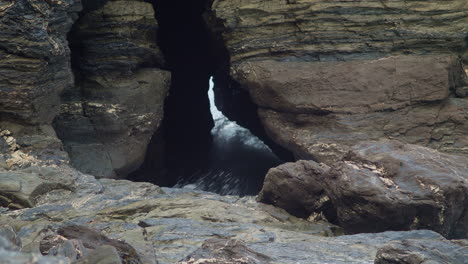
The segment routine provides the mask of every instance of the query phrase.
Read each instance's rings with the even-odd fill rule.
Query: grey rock
[[[421,263],[442,264],[448,263],[453,264],[463,264],[467,262],[468,258],[468,245],[463,246],[443,240],[427,240],[429,239],[415,240],[410,239],[408,240],[396,241],[390,242],[379,249],[374,264],[389,264],[394,263],[417,264]]]
[[[0,242],[0,248],[2,248],[8,250],[18,250],[22,247],[21,241],[14,230],[10,225],[2,225],[4,226],[0,226],[0,240],[3,242]]]
[[[51,248],[46,252],[40,252],[45,255],[56,256],[61,256],[66,257],[72,261],[78,260],[88,255],[89,255],[89,251],[83,244],[80,240],[72,239],[63,241],[57,237],[52,242],[62,242],[57,244]],[[41,245],[42,248],[46,245]],[[41,241],[42,242],[45,240]]]
[[[268,256],[260,254],[248,248],[245,244],[238,240],[216,239],[209,239],[202,244],[201,248],[192,253],[183,261],[177,262],[181,264],[193,264],[197,263],[202,264],[216,263],[221,264],[268,264],[270,259]]]
[[[80,260],[75,263],[77,264],[113,264],[130,263],[128,262],[122,262],[122,261],[117,251],[114,247],[106,245],[104,245],[100,247],[91,252],[86,258],[80,259]]]

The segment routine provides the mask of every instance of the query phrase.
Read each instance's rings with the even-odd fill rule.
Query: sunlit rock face
[[[247,129],[230,120],[219,111],[215,104],[213,88],[214,87],[213,78],[210,78],[210,88],[208,94],[210,101],[210,110],[214,120],[214,126],[211,132],[214,139],[209,154],[207,169],[201,169],[197,172],[179,181],[176,186],[199,189],[219,193],[224,195],[228,194],[233,195],[253,195],[257,194],[261,187],[263,182],[264,176],[269,169],[280,164],[281,160],[258,138]]]
[[[282,146],[294,152],[296,157],[307,158],[328,162],[338,159],[355,143],[370,139],[398,139],[408,143],[424,145],[445,152],[466,155],[468,122],[467,118],[468,104],[463,92],[467,84],[466,65],[467,7],[465,1],[400,1],[383,2],[365,1],[279,1],[248,0],[235,3],[231,1],[216,1],[212,7],[218,20],[224,27],[223,35],[231,60],[231,75],[241,88],[247,90],[252,100],[259,108],[259,115],[269,136]]]

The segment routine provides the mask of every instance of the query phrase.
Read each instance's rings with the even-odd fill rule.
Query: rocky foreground
[[[252,0],[206,2],[209,10],[205,17],[229,54],[224,78],[228,88],[218,88],[217,94],[226,116],[245,105],[234,96],[241,94],[252,104],[255,113],[236,113],[241,116],[257,116],[265,137],[293,154],[297,161],[270,170],[259,197],[222,196],[188,189],[163,188],[150,184],[95,177],[123,178],[142,164],[148,142],[157,133],[164,115],[163,103],[170,88],[170,75],[157,42],[159,25],[155,18],[154,5],[142,0],[46,0],[2,0],[0,6],[0,263],[222,263],[379,263],[467,263],[468,257],[468,57],[467,40],[468,8],[466,0],[438,1],[323,1],[301,0],[276,1]]]
[[[11,171],[0,171],[0,200],[9,208],[3,208],[0,218],[0,263],[214,263],[375,263],[414,263],[431,260],[435,263],[465,263],[468,252],[466,240],[449,241],[439,234],[428,230],[335,236],[342,234],[341,228],[324,222],[310,221],[294,217],[282,209],[256,202],[254,197],[219,196],[215,194],[185,189],[160,188],[148,183],[138,183],[122,180],[96,179],[92,176],[80,173],[67,166],[44,166],[31,164],[28,168]]]

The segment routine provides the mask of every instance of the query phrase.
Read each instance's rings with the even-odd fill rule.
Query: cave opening
[[[229,66],[229,56],[220,35],[213,30],[213,25],[207,25],[212,0],[147,0],[154,6],[156,18],[159,24],[158,43],[165,57],[167,69],[172,72],[172,81],[170,91],[165,103],[164,118],[161,128],[155,134],[149,145],[145,161],[141,168],[130,176],[132,180],[152,182],[161,186],[194,188],[223,194],[254,195],[261,189],[264,177],[269,168],[279,165],[282,161],[259,139],[252,134],[259,135],[262,140],[268,139],[256,115],[256,108],[244,92],[240,92],[242,100],[239,100],[238,92],[232,92],[233,83],[228,76]],[[214,104],[214,92],[217,98],[216,104],[221,108],[220,112]],[[238,125],[247,127],[252,130],[253,134],[248,130]],[[216,82],[215,92],[212,91]],[[222,112],[226,112],[227,118]]]

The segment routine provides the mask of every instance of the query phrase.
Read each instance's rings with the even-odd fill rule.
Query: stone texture
[[[33,206],[38,198],[42,195],[53,190],[69,190],[71,183],[73,179],[69,178],[65,175],[58,177],[56,175],[61,173],[53,169],[36,167],[32,167],[27,169],[21,170],[0,172],[0,204],[5,207],[16,208],[16,209]],[[52,178],[55,180],[50,180]]]
[[[388,2],[372,1],[319,1],[307,0],[285,1],[245,0],[234,1],[220,0],[214,2],[212,7],[218,20],[224,28],[223,33],[226,45],[231,55],[232,62],[237,63],[252,59],[277,58],[282,60],[335,61],[351,60],[355,58],[364,58],[379,57],[386,54],[410,54],[445,53],[463,49],[465,45],[466,30],[465,26],[468,21],[466,1],[462,0],[429,2],[420,0],[410,2],[398,0]]]
[[[363,1],[265,1],[261,0],[223,1],[213,2],[213,28],[222,34],[230,57],[231,66],[230,73],[233,83],[217,89],[220,100],[229,100],[234,97],[225,94],[238,94],[245,90],[258,108],[260,119],[269,137],[283,147],[293,152],[297,159],[309,159],[329,163],[339,160],[349,147],[361,141],[393,138],[409,143],[427,146],[445,152],[467,155],[467,103],[464,90],[467,85],[466,34],[465,26],[468,22],[466,1],[406,1],[398,0],[389,2]],[[221,102],[219,105],[242,104],[238,102]]]
[[[108,246],[102,246],[98,248],[97,248],[92,254],[85,258],[77,262],[77,264],[119,264],[123,263],[118,253],[114,247]]]
[[[328,211],[333,211],[334,207],[330,204],[330,200],[323,188],[322,184],[316,182],[315,178],[310,175],[323,174],[329,170],[329,167],[323,164],[318,165],[311,161],[300,160],[294,163],[286,163],[269,170],[265,177],[262,189],[258,196],[258,201],[273,205],[284,209],[290,213],[299,217],[307,218],[315,212]],[[329,215],[329,219],[334,216]]]
[[[375,261],[375,264],[406,263],[404,264],[432,263],[436,264],[441,263],[461,264],[466,263],[468,256],[468,245],[462,246],[449,241],[433,240],[404,240],[402,241],[396,241],[388,243],[378,250]]]
[[[8,123],[36,125],[50,124],[59,110],[59,95],[62,90],[73,85],[73,77],[70,65],[70,53],[66,36],[77,16],[77,12],[81,10],[81,2],[76,0],[52,1],[22,0],[16,1],[5,0],[0,5],[0,127]]]
[[[422,230],[407,232],[391,232],[332,237],[341,231],[335,226],[323,222],[307,221],[290,215],[281,209],[255,202],[255,197],[224,196],[187,189],[163,188],[147,183],[138,183],[121,180],[103,179],[97,180],[93,177],[76,171],[63,164],[55,169],[66,175],[70,174],[73,179],[69,186],[71,191],[51,190],[37,199],[34,208],[27,208],[20,210],[3,210],[0,216],[0,225],[11,225],[22,245],[22,253],[13,250],[0,250],[0,257],[8,257],[16,263],[95,263],[89,261],[117,261],[116,252],[121,263],[139,263],[125,256],[138,256],[140,263],[176,263],[185,259],[210,239],[237,240],[244,253],[268,256],[270,263],[373,263],[378,248],[391,241],[414,239],[443,240],[440,235],[432,231]],[[53,177],[62,177],[59,173]],[[40,253],[49,255],[42,257]]]
[[[416,56],[396,56],[373,60],[358,60],[343,62],[323,62],[319,63],[297,62],[259,61],[241,63],[233,69],[233,76],[243,87],[247,87],[254,103],[263,108],[268,108],[283,112],[294,113],[363,113],[394,110],[423,102],[439,101],[445,99],[449,93],[449,66],[454,63],[454,58],[440,55]]]
[[[21,0],[14,1],[7,1],[0,2],[0,133],[4,143],[0,143],[0,171],[5,169],[24,168],[38,162],[38,157],[42,162],[51,164],[68,160],[67,154],[61,151],[62,145],[51,125],[52,120],[59,113],[60,101],[59,96],[62,91],[73,86],[74,81],[70,61],[70,51],[67,39],[68,32],[78,17],[78,13],[81,9],[81,2],[76,0],[54,1]]]
[[[211,239],[206,241],[202,244],[201,248],[189,255],[185,261],[177,262],[181,264],[207,264],[211,263],[226,264],[266,264],[270,263],[270,258],[254,251],[245,246],[242,242],[237,240],[217,239]]]
[[[55,120],[54,125],[68,152],[74,166],[85,172],[101,177],[124,177],[139,167],[143,161],[149,141],[158,128],[163,116],[163,106],[170,84],[170,73],[159,68],[164,64],[161,52],[156,43],[156,34],[158,25],[155,19],[152,5],[143,1],[124,1],[116,0],[94,6],[84,12],[71,34],[71,39],[77,76],[77,85],[65,91],[62,95],[63,101],[59,117]]]
[[[328,166],[310,161],[302,161],[295,165],[283,165],[283,168],[272,169],[265,182],[264,187],[259,198],[263,201],[305,214],[323,212],[323,204],[317,201],[330,199],[332,206],[336,211],[337,222],[347,233],[376,232],[391,230],[431,229],[447,237],[466,238],[468,227],[467,215],[468,161],[465,157],[445,154],[424,147],[393,141],[371,141],[357,144],[339,161]],[[291,170],[286,173],[274,173],[278,170],[294,166],[302,169],[296,171]],[[293,192],[298,189],[299,192],[291,194],[283,193],[284,189]],[[298,180],[302,180],[302,188],[298,188]]]
[[[266,109],[260,109],[259,114],[269,136],[277,142],[293,152],[297,158],[312,159],[321,162],[329,163],[339,160],[349,150],[351,146],[361,141],[384,139],[397,139],[408,143],[426,146],[445,152],[464,155],[468,154],[467,150],[468,138],[466,132],[468,128],[468,104],[466,100],[459,98],[450,98],[442,103],[414,106],[395,111],[385,112],[377,112],[362,114],[332,114],[324,115],[302,114],[292,114]]]

